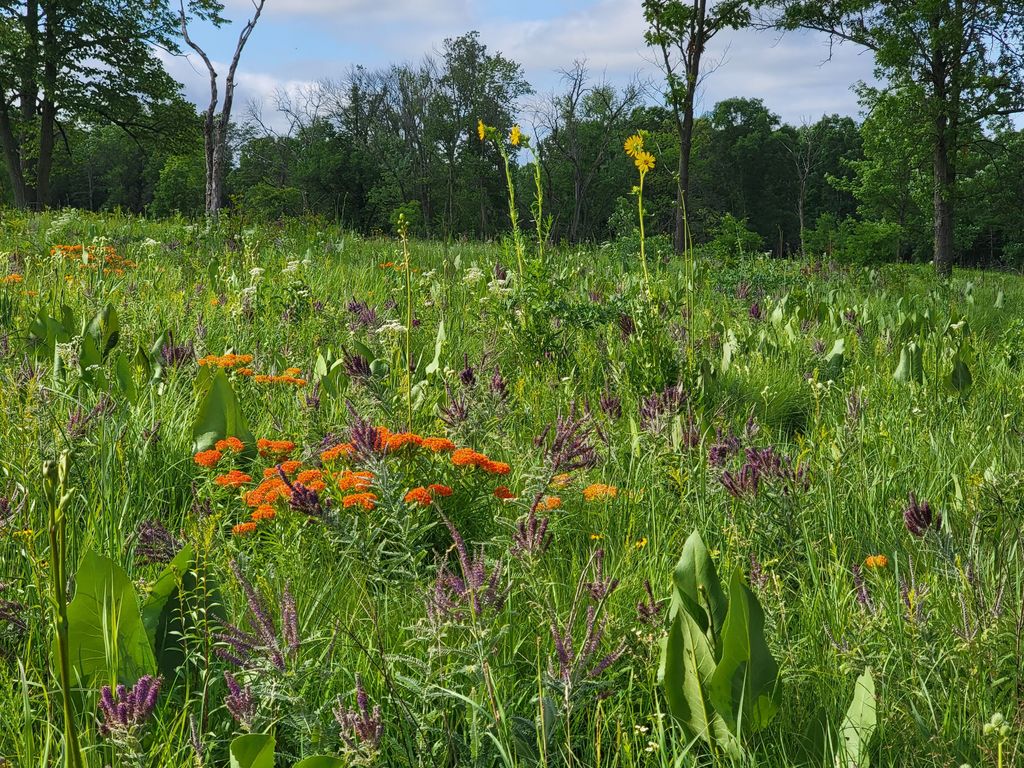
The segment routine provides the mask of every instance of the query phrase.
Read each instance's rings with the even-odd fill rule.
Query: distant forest
[[[534,159],[540,164],[544,208],[554,243],[601,242],[631,236],[636,226],[633,163],[621,149],[626,136],[643,129],[658,163],[644,187],[649,234],[671,236],[676,208],[679,148],[673,111],[662,102],[659,82],[613,86],[594,77],[582,61],[567,66],[559,92],[542,97],[526,82],[522,65],[488,49],[472,32],[446,41],[440,51],[417,64],[399,64],[376,70],[359,67],[301,92],[278,94],[273,121],[253,108],[238,110],[232,125],[225,202],[244,216],[262,219],[302,215],[326,217],[362,233],[392,233],[401,213],[418,236],[443,239],[498,237],[509,228],[504,168],[493,142],[480,142],[475,131],[478,119],[506,134],[519,122],[532,144],[514,155],[522,218],[529,219],[534,190]],[[724,249],[835,257],[857,261],[930,260],[933,246],[933,176],[928,139],[907,115],[916,98],[913,86],[860,90],[864,120],[829,114],[810,124],[788,125],[760,99],[724,99],[694,119],[687,213],[694,242]],[[178,91],[111,119],[88,111],[60,125],[43,205],[101,210],[119,209],[156,216],[196,216],[204,210],[204,149],[201,117]],[[1020,266],[1024,260],[1024,134],[1006,117],[961,132],[957,156],[956,246],[961,264]],[[0,176],[0,201],[15,203],[9,176]]]

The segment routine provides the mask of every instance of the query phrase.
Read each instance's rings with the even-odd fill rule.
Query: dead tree
[[[208,216],[217,217],[221,206],[227,159],[227,142],[235,85],[235,75],[242,51],[259,19],[266,0],[253,0],[254,14],[241,31],[224,83],[224,96],[218,113],[219,98],[218,75],[210,58],[202,48],[192,40],[188,32],[184,0],[179,0],[181,27],[184,40],[202,59],[209,73],[211,97],[205,113],[203,122],[206,172],[205,208]]]

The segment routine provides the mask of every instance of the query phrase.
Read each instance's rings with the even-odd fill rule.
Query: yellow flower
[[[648,541],[647,537],[643,537],[635,542],[636,549],[642,549],[647,546]]]
[[[635,158],[643,150],[644,142],[643,137],[639,134],[634,134],[627,139],[624,144],[624,148],[627,155]]]
[[[510,141],[513,146],[519,146],[522,134],[519,125],[514,125],[511,130]]]
[[[634,162],[639,171],[644,174],[655,167],[655,157],[650,153],[640,149],[634,156]]]
[[[603,534],[595,533],[591,533],[590,536],[590,540],[595,541],[601,540],[604,538]]]
[[[865,560],[865,566],[870,569],[881,568],[887,567],[888,563],[888,559],[886,555],[882,554],[868,556]]]
[[[478,124],[477,131],[479,138],[481,141],[485,140],[487,131],[486,132],[486,127],[482,120],[478,120]]]

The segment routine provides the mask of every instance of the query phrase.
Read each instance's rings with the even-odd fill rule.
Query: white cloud
[[[468,0],[357,0],[268,0],[262,13],[268,17],[287,18],[293,20],[303,17],[314,17],[317,23],[327,21],[339,27],[365,31],[366,22],[409,24],[426,22],[431,23],[463,19],[471,15],[473,2]],[[253,7],[252,0],[228,0],[225,4],[227,15],[233,18],[252,13]]]

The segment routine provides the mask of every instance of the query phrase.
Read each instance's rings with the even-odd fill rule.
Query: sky
[[[560,90],[561,71],[570,67],[575,59],[585,60],[593,78],[622,86],[636,76],[657,85],[660,77],[652,50],[644,46],[641,0],[301,0],[267,0],[263,14],[244,51],[238,70],[234,117],[239,118],[250,103],[259,105],[265,123],[280,129],[285,121],[274,112],[274,93],[299,90],[322,79],[340,80],[357,63],[372,69],[400,62],[414,62],[440,50],[444,40],[476,29],[490,52],[499,52],[521,64],[537,98]],[[734,96],[762,98],[768,107],[792,125],[812,121],[825,114],[859,115],[852,84],[871,79],[871,56],[850,45],[829,49],[827,38],[815,34],[725,30],[713,41],[705,60],[718,64],[698,93],[698,113],[709,110],[717,101]],[[190,31],[192,38],[206,49],[219,73],[226,72],[240,30],[253,11],[252,0],[223,0],[229,24],[220,28],[198,23]],[[188,57],[164,57],[169,71],[184,84],[186,96],[204,108],[209,100],[208,75],[195,53]]]

